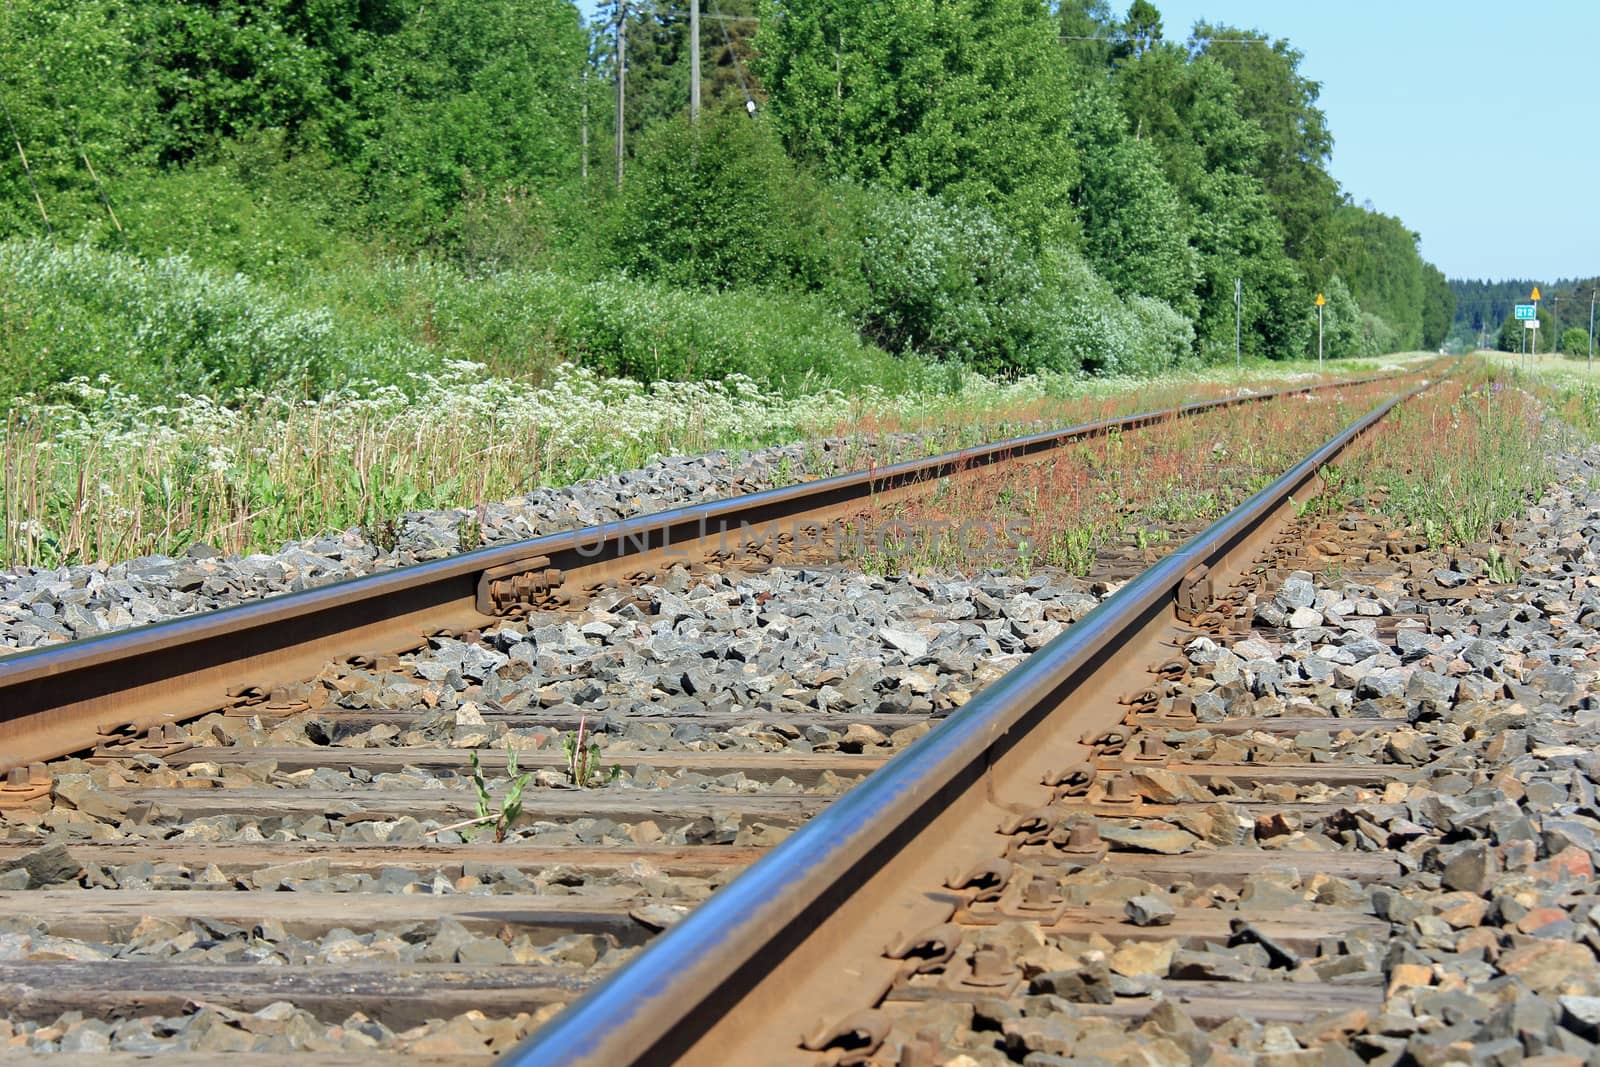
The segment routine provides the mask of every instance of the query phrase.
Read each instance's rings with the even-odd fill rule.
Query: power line
[[[1270,45],[1272,42],[1259,38],[1207,38],[1196,39],[1195,43],[1240,44],[1255,44]],[[1058,41],[1123,43],[1124,38],[1100,35],[1094,36],[1058,35]]]
[[[743,64],[734,48],[732,40],[725,25],[726,21],[733,21],[723,17],[715,0],[711,0],[713,15],[717,20],[733,63],[734,70],[745,98],[747,112],[753,119],[756,113],[756,105],[743,71]]]
[[[0,109],[4,109],[4,115],[19,156],[29,185],[46,228],[47,236],[53,237],[53,227],[48,217],[36,182],[8,107],[2,97],[0,97]]]

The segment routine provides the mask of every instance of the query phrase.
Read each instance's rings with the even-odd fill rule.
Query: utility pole
[[[582,76],[582,93],[581,110],[582,114],[581,131],[581,176],[584,186],[587,186],[589,162],[589,70],[586,64]]]
[[[1236,370],[1242,371],[1241,329],[1242,325],[1242,279],[1236,276],[1235,291],[1236,317]]]
[[[1589,332],[1588,372],[1591,377],[1593,372],[1594,336],[1596,297],[1600,293],[1600,289],[1592,289],[1591,302],[1591,314]]]
[[[701,109],[701,57],[700,34],[700,9],[699,0],[691,0],[690,9],[691,67],[690,80],[690,113],[691,123],[698,123]]]
[[[1553,320],[1552,339],[1552,354],[1559,352],[1561,337],[1559,314],[1559,295],[1555,293],[1552,297],[1552,316]]]
[[[616,83],[617,93],[616,104],[615,151],[615,177],[618,188],[622,185],[624,166],[624,126],[626,63],[626,0],[619,0],[616,39],[617,56]]]

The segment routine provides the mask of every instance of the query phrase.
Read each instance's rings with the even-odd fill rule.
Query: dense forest
[[[463,292],[499,294],[515,321],[491,337],[488,313],[463,312],[494,370],[536,375],[559,357],[645,378],[749,372],[783,386],[797,369],[776,356],[757,368],[739,356],[731,318],[839,321],[873,359],[957,363],[1000,376],[1032,371],[1138,372],[1234,358],[1236,278],[1245,356],[1295,359],[1317,351],[1315,294],[1326,293],[1326,353],[1335,357],[1441,345],[1456,314],[1456,295],[1402,221],[1353,202],[1327,172],[1334,139],[1293,45],[1259,31],[1202,23],[1179,39],[1148,0],[1116,13],[1102,0],[722,1],[702,5],[703,115],[690,122],[687,2],[606,3],[589,24],[568,0],[14,0],[0,9],[6,152],[0,170],[0,296],[17,324],[0,339],[0,377],[17,389],[73,373],[127,375],[107,346],[152,334],[146,322],[129,320],[89,345],[47,344],[29,322],[84,325],[129,315],[129,292],[183,319],[157,363],[231,314],[205,301],[244,300],[336,322],[401,323],[408,352],[440,347],[444,277]],[[382,342],[363,359],[295,364],[307,390],[383,369]],[[689,349],[623,335],[653,314],[657,340],[680,332],[657,309],[691,306],[707,324]],[[267,364],[240,375],[201,360],[199,386],[258,386],[276,375]],[[619,284],[644,294],[631,317],[615,310]],[[806,373],[840,381],[850,376],[807,358]]]

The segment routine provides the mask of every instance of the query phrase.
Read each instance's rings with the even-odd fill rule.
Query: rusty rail
[[[929,481],[996,464],[1038,459],[1054,449],[1107,434],[1217,409],[1381,380],[1373,377],[1191,404],[1049,431],[894,465],[469,552],[450,558],[225,609],[0,657],[0,774],[26,778],[29,764],[87,749],[100,742],[140,740],[159,751],[167,725],[223,708],[266,699],[275,687],[313,676],[328,662],[411,650],[433,633],[481,626],[506,612],[569,603],[606,584],[658,568],[738,554],[751,533],[761,534],[849,515],[865,501],[895,502]]]
[[[502,1061],[515,1067],[589,1067],[678,1063],[816,1064],[831,1035],[872,1025],[851,1014],[877,1002],[903,965],[889,949],[893,943],[951,920],[954,895],[926,891],[984,856],[999,821],[1046,804],[1063,771],[1093,758],[1092,740],[1122,720],[1115,694],[1139,678],[1179,619],[1204,606],[1210,590],[1241,574],[1294,511],[1294,500],[1315,496],[1323,467],[1403,401],[1429,387],[1425,383],[1375,408],[1239,507],[1142,575],[806,825]]]

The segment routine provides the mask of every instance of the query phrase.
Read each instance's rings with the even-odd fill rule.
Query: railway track
[[[1546,579],[1541,592],[1505,584],[1465,552],[1452,559],[1356,515],[1304,521],[1291,531],[1292,501],[1313,499],[1318,472],[1361,430],[1356,426],[1145,574],[811,823],[507,1059],[512,1063],[994,1064],[1248,1062],[1564,1062],[1592,1054],[1600,976],[1591,873],[1600,827],[1591,689],[1597,679],[1592,526],[1534,530],[1522,559]],[[1488,637],[1515,638],[1528,652],[1500,663]]]
[[[48,807],[25,840],[0,841],[0,980],[16,1026],[84,1015],[59,1036],[57,1056],[141,1055],[121,1026],[147,1029],[150,1053],[184,1048],[200,1058],[263,1048],[382,1058],[398,1033],[415,1056],[489,1056],[559,1010],[664,928],[681,929],[579,1010],[599,1011],[707,926],[696,909],[751,861],[757,885],[801,824],[838,826],[871,790],[856,785],[961,707],[938,735],[947,750],[983,709],[1037,683],[992,664],[1060,659],[1049,639],[1110,591],[1043,575],[952,584],[777,569],[766,574],[717,573],[726,538],[751,512],[720,504],[501,549],[307,595],[0,661],[8,708],[11,826]],[[743,500],[762,521],[838,518],[863,499],[911,498],[933,481],[1158,420],[1140,416]],[[502,803],[511,751],[530,776],[518,841],[467,840],[449,825],[474,816],[479,797],[464,771],[467,752],[481,752],[491,808]],[[716,620],[740,619],[787,639],[795,654],[779,673],[747,671],[733,697],[695,661],[750,662],[749,633]],[[595,777],[616,773],[626,788],[580,788],[561,742],[595,727],[608,739]],[[1168,773],[1236,781],[1241,788],[1312,780],[1307,768],[1252,769],[1214,760]],[[652,618],[704,628],[704,644],[628,662],[615,649],[652,641]],[[830,638],[845,652],[866,636],[874,646],[864,678],[841,666],[806,672]],[[586,1014],[561,1019],[525,1062],[566,1062]],[[918,627],[954,615],[992,624],[934,649]],[[1320,464],[1312,462],[1267,510],[1282,515],[1288,493],[1305,494]],[[1153,621],[1161,600],[1148,573],[1130,584]],[[1129,575],[1144,563],[1131,553],[1102,561],[1101,575]],[[1192,545],[1160,565],[1196,579]],[[1112,921],[1092,907],[1075,917],[1086,936]],[[655,696],[619,710],[610,695],[632,688]],[[1140,859],[1113,853],[1107,867],[1138,877]],[[1179,589],[1194,610],[1208,587],[1197,579]],[[1271,734],[1287,723],[1243,723],[1237,730]],[[662,1046],[638,1047],[637,1062],[656,1062]],[[683,567],[682,545],[713,566]],[[29,766],[58,752],[81,753],[44,768]],[[589,1027],[587,1040],[613,1041],[613,1030]],[[1340,788],[1371,788],[1370,769]],[[592,1062],[623,1062],[607,1044]],[[623,1015],[649,1014],[648,997]],[[313,1020],[345,1021],[320,1034]],[[591,718],[603,692],[612,707]]]

